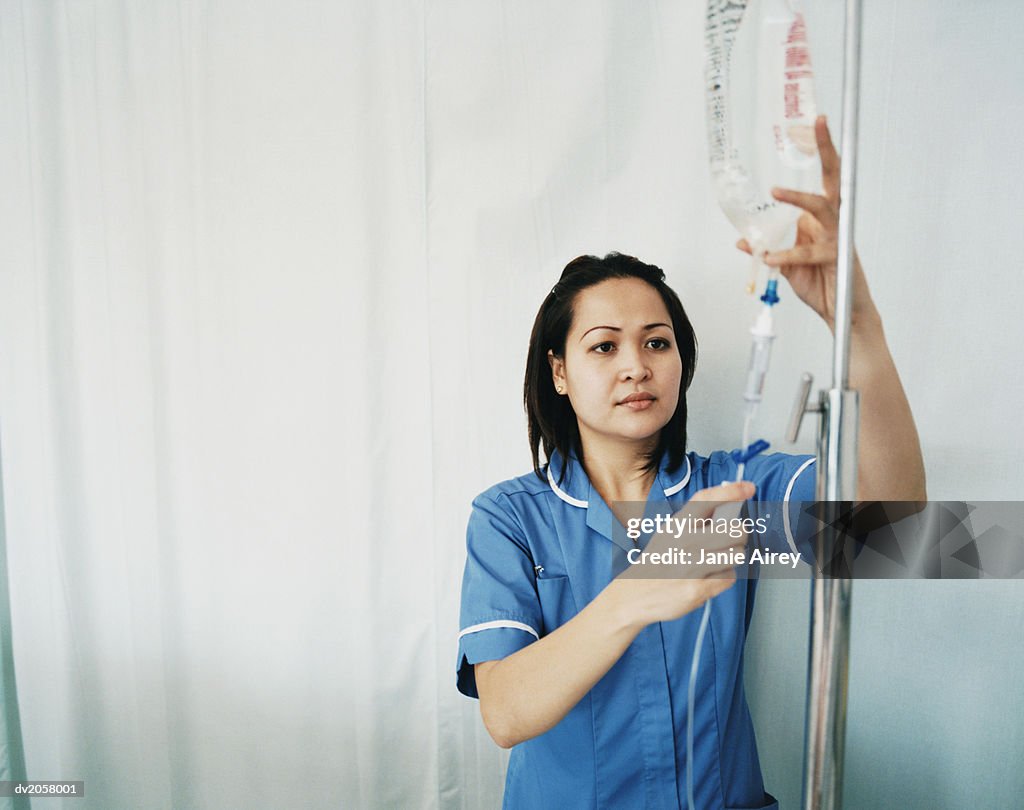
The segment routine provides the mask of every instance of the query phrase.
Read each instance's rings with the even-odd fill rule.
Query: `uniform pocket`
[[[541,607],[544,626],[544,636],[574,617],[578,611],[576,606],[568,575],[558,577],[538,578],[536,582],[538,595]]]

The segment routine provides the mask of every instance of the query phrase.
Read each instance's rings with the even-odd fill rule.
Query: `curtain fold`
[[[5,518],[3,495],[3,480],[2,447],[0,447],[0,781],[25,780],[26,774],[17,687],[14,667],[6,543]],[[25,795],[0,797],[0,810],[29,810],[29,799]]]

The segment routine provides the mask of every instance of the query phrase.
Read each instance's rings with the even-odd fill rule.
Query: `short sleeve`
[[[777,509],[781,504],[783,508],[783,521],[770,521],[772,537],[778,537],[779,542],[770,542],[770,546],[782,551],[800,551],[805,559],[811,559],[810,548],[806,541],[813,533],[813,521],[806,513],[806,506],[815,499],[817,466],[815,456],[776,453],[754,457],[748,464],[745,477],[757,485],[756,501],[764,509]]]
[[[779,502],[786,501],[799,502],[815,500],[816,468],[815,457],[810,455],[793,455],[781,453],[758,456],[749,461],[744,476],[757,485],[757,500],[769,502]]]
[[[507,495],[487,492],[475,498],[467,530],[467,555],[462,584],[457,666],[457,684],[459,691],[470,697],[478,697],[473,665],[482,661],[499,660],[527,646],[539,638],[542,614],[535,583],[534,564],[524,532]]]

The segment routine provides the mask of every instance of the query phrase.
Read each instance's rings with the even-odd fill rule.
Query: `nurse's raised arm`
[[[916,425],[884,333],[881,316],[872,298],[859,257],[855,254],[851,317],[849,385],[860,392],[860,423],[858,437],[858,500],[919,501],[926,500],[925,471]],[[834,333],[838,244],[840,161],[824,117],[816,121],[815,131],[822,164],[823,195],[817,195],[786,189],[774,189],[774,197],[802,209],[795,247],[765,255],[765,263],[778,268],[798,297],[816,312]],[[742,239],[736,246],[749,253],[751,247]]]

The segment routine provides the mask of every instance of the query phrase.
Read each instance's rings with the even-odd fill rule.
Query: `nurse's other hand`
[[[697,530],[684,532],[677,538],[674,532],[653,535],[643,552],[631,552],[631,557],[640,561],[631,565],[610,584],[622,612],[623,621],[628,625],[641,627],[656,622],[676,619],[695,610],[733,585],[736,579],[735,558],[746,546],[747,536],[732,537],[728,534]],[[749,481],[725,484],[699,491],[672,519],[686,523],[712,517],[716,509],[726,503],[740,503],[754,496],[755,488]],[[653,562],[650,554],[667,554],[671,563]]]
[[[841,161],[830,136],[825,116],[818,116],[815,125],[815,132],[822,168],[822,196],[789,189],[775,188],[772,193],[776,200],[804,209],[797,223],[797,235],[794,247],[765,254],[764,262],[769,266],[778,268],[798,297],[807,304],[834,330],[837,271],[840,171]],[[859,259],[855,252],[852,312],[853,321],[858,324],[878,316]],[[744,238],[736,244],[743,251],[751,254],[751,247]]]

